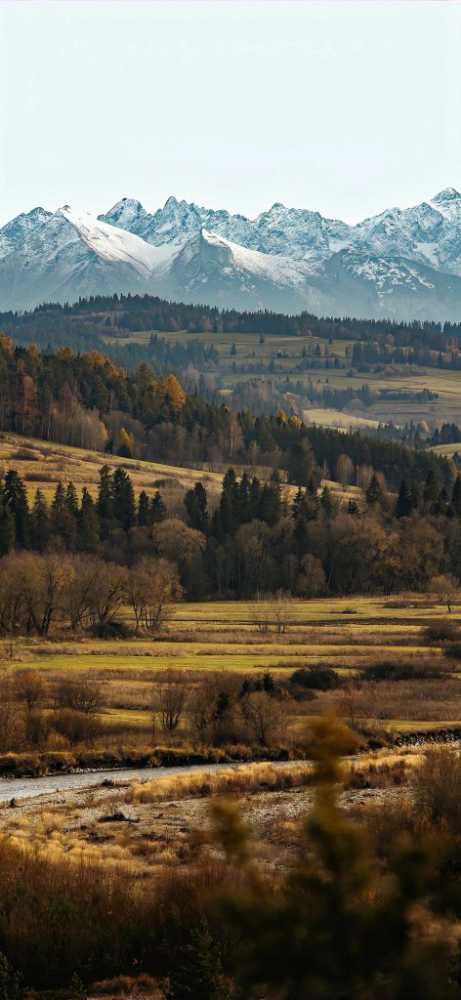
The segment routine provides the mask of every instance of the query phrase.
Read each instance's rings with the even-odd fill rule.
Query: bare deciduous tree
[[[169,669],[163,673],[161,681],[158,688],[158,701],[160,712],[162,729],[166,732],[173,733],[179,726],[186,702],[186,693],[183,677]]]
[[[14,687],[17,699],[23,702],[26,706],[28,712],[31,712],[39,706],[45,696],[46,686],[43,676],[37,670],[24,670],[16,674]]]
[[[165,559],[144,558],[130,571],[127,583],[127,599],[133,610],[137,631],[141,626],[150,631],[159,631],[167,616],[169,603],[179,598],[182,592],[176,567]]]
[[[62,680],[58,687],[56,693],[56,700],[58,705],[63,708],[68,708],[86,715],[94,714],[100,710],[103,704],[103,698],[100,686],[88,678],[82,678],[77,680],[69,679]]]
[[[460,586],[458,580],[453,576],[446,574],[442,574],[432,578],[430,585],[431,592],[435,595],[439,596],[441,600],[447,607],[448,613],[452,614],[453,605],[460,601]]]
[[[268,747],[281,736],[283,727],[283,714],[280,702],[266,693],[257,691],[249,694],[242,699],[241,706],[242,714],[252,736],[260,746]]]

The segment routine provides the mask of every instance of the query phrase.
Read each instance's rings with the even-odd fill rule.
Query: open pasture
[[[221,473],[187,468],[135,459],[124,458],[110,454],[78,448],[4,432],[0,434],[0,469],[14,468],[25,482],[29,498],[34,497],[36,489],[40,489],[49,501],[53,496],[57,483],[72,481],[80,494],[85,486],[94,498],[97,493],[100,469],[105,463],[113,470],[118,467],[123,467],[130,474],[136,494],[143,490],[151,497],[159,490],[167,497],[169,493],[182,494],[201,479],[211,496],[219,494],[223,477]]]
[[[427,644],[425,626],[448,619],[446,608],[424,597],[408,595],[404,598],[364,598],[239,602],[180,603],[173,607],[165,629],[156,637],[112,641],[61,636],[48,640],[21,640],[3,647],[3,663],[10,671],[37,670],[54,686],[64,678],[89,678],[101,687],[105,701],[100,718],[114,726],[148,730],[151,724],[152,692],[169,669],[190,693],[206,678],[217,683],[241,684],[245,679],[253,682],[270,672],[276,684],[286,687],[294,671],[305,667],[329,667],[337,673],[342,685],[333,692],[317,692],[313,700],[294,708],[286,732],[296,732],[306,715],[332,708],[342,714],[376,722],[378,728],[406,729],[406,720],[414,729],[440,720],[439,724],[457,723],[461,716],[461,688],[457,663],[443,656],[443,645]],[[420,667],[440,667],[444,672],[442,680],[362,685],[360,692],[354,689],[364,669],[377,662],[405,662]],[[461,625],[461,605],[448,617]]]
[[[152,498],[159,490],[169,510],[181,511],[184,493],[200,481],[205,485],[211,507],[217,502],[221,491],[223,476],[231,463],[219,463],[216,472],[207,464],[192,468],[164,464],[135,458],[131,459],[41,440],[6,432],[0,432],[0,476],[10,469],[15,469],[23,480],[27,491],[29,502],[33,501],[38,488],[48,502],[52,500],[58,483],[73,482],[80,497],[84,486],[95,499],[97,495],[100,469],[107,464],[112,471],[121,466],[130,474],[136,496],[143,490]],[[363,492],[360,488],[331,481],[323,480],[321,486],[327,485],[331,492],[341,501],[347,503],[349,499],[353,499],[360,504],[363,500]],[[262,480],[271,478],[272,469],[260,467],[245,470],[258,476]],[[282,490],[288,502],[292,499],[299,487],[284,483]],[[246,468],[236,463],[235,468],[236,474],[241,476]]]
[[[313,405],[311,422],[333,427],[342,425],[341,413],[346,421],[345,426],[369,426],[381,422],[403,423],[424,420],[429,422],[452,421],[461,424],[461,406],[460,397],[461,373],[437,368],[394,364],[385,366],[377,371],[361,371],[344,368],[298,370],[306,353],[313,354],[317,346],[331,358],[338,357],[348,365],[354,342],[350,340],[335,340],[331,342],[312,336],[257,335],[253,333],[171,332],[144,331],[121,338],[106,338],[107,344],[111,341],[120,345],[131,343],[146,344],[153,334],[172,342],[189,343],[194,340],[203,345],[213,346],[219,357],[218,363],[210,365],[209,372],[219,377],[222,392],[227,393],[236,383],[257,378],[269,378],[284,393],[291,389],[286,381],[287,377],[298,383],[313,383],[316,388],[355,389],[359,392],[365,384],[373,391],[388,390],[397,392],[418,393],[426,389],[439,394],[436,400],[386,399],[377,400],[365,408],[358,400],[343,411],[333,411]],[[276,368],[268,374],[253,371],[258,364],[265,370],[272,360]]]

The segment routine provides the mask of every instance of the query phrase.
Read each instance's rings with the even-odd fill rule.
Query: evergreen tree
[[[236,503],[238,490],[236,477],[233,469],[229,469],[224,476],[220,501],[218,512],[219,512],[219,533],[218,537],[224,537],[227,535],[232,535],[238,526],[238,521],[236,515]]]
[[[309,538],[308,523],[302,512],[297,518],[293,534],[297,556],[300,560],[308,551],[309,547]]]
[[[109,524],[113,517],[113,503],[112,480],[109,467],[105,464],[100,471],[100,481],[96,509],[101,528],[101,537],[105,538],[107,535]]]
[[[68,510],[66,499],[66,492],[61,481],[57,486],[51,507],[50,526],[50,533],[52,538],[60,538],[67,549],[71,550],[76,547],[77,531],[77,518]]]
[[[139,527],[147,527],[151,523],[150,514],[149,498],[145,490],[142,490],[139,495],[138,501],[137,518],[137,523]]]
[[[151,523],[156,524],[164,520],[167,516],[167,510],[162,497],[159,491],[157,491],[151,503],[150,512]]]
[[[208,503],[206,490],[201,482],[197,482],[192,490],[187,491],[184,500],[189,519],[190,526],[206,534],[208,530]]]
[[[435,515],[439,516],[443,516],[448,514],[449,510],[449,499],[448,492],[445,487],[442,487],[439,494],[436,502],[433,506],[432,511]]]
[[[78,519],[79,528],[78,535],[78,547],[81,551],[90,552],[95,552],[97,548],[99,540],[99,521],[95,504],[91,496],[85,487],[82,494],[82,501]]]
[[[59,482],[56,487],[55,492],[51,506],[51,512],[53,521],[58,518],[66,509],[66,494],[62,482]]]
[[[0,485],[0,557],[5,555],[14,547],[15,541],[15,518],[8,504],[3,485]]]
[[[40,552],[45,552],[49,540],[51,527],[48,506],[42,492],[39,488],[36,492],[34,503],[31,514],[31,539],[32,547]]]
[[[420,505],[420,495],[419,490],[417,484],[413,481],[410,485],[409,490],[411,502],[411,508],[412,512],[417,511]]]
[[[247,472],[245,471],[240,482],[236,499],[237,501],[237,508],[236,515],[239,522],[241,524],[249,522],[252,518],[252,508],[251,485]]]
[[[281,498],[280,487],[276,484],[268,483],[263,486],[261,494],[259,510],[259,518],[271,526],[275,525],[280,518],[281,512]]]
[[[136,518],[134,493],[131,479],[125,470],[121,468],[117,468],[114,473],[112,479],[113,513],[115,518],[121,525],[126,532],[134,526]]]
[[[255,476],[252,477],[250,489],[249,510],[248,520],[252,520],[258,516],[261,494],[261,485],[259,479]]]
[[[78,502],[77,492],[75,486],[73,482],[69,482],[67,486],[66,492],[65,503],[66,509],[69,513],[75,517],[77,517],[79,509]]]
[[[425,507],[431,509],[432,505],[436,503],[438,499],[440,490],[440,485],[433,470],[430,470],[426,478],[423,491],[423,499]]]
[[[30,541],[30,517],[26,490],[23,482],[15,470],[9,470],[5,476],[4,489],[4,494],[7,506],[10,512],[14,517],[15,531],[15,541],[17,546],[21,548],[27,548]]]
[[[453,486],[452,497],[451,501],[454,513],[457,517],[461,517],[461,475],[458,474]]]
[[[406,481],[402,480],[396,505],[395,510],[395,516],[398,518],[409,517],[412,511],[413,503],[410,489]]]
[[[382,491],[377,477],[375,473],[373,474],[368,487],[366,491],[366,499],[368,506],[373,506],[380,503],[382,499]]]

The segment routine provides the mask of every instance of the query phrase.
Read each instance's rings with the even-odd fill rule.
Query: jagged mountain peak
[[[432,202],[439,203],[445,203],[450,202],[456,200],[461,200],[461,193],[457,191],[454,187],[446,187],[439,192],[432,198]]]
[[[50,218],[53,213],[40,206],[37,206],[30,211],[21,213],[8,222],[0,229],[0,233],[4,233],[12,230],[16,227],[25,226],[30,226],[42,223],[47,219]]]
[[[252,219],[244,215],[207,208],[170,195],[163,206],[150,213],[137,198],[123,196],[102,216],[76,211],[66,204],[52,213],[39,206],[16,217],[0,230],[0,308],[19,308],[55,298],[63,302],[79,295],[111,291],[148,291],[168,297],[246,308],[309,309],[314,312],[344,312],[364,316],[461,318],[461,194],[454,188],[445,188],[434,197],[409,208],[393,207],[356,225],[325,217],[319,211],[289,207],[279,201]]]

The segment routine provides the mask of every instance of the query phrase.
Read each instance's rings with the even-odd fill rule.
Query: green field
[[[427,389],[438,394],[438,399],[430,401],[404,400],[376,400],[365,408],[359,401],[353,402],[343,411],[320,409],[317,403],[308,406],[307,401],[297,400],[300,410],[312,411],[311,422],[328,426],[341,426],[344,417],[351,416],[351,426],[367,426],[366,421],[404,423],[412,420],[433,423],[448,421],[461,424],[461,373],[432,367],[424,368],[406,365],[388,365],[375,372],[351,371],[348,367],[340,370],[311,368],[301,372],[296,370],[303,357],[303,351],[310,351],[318,344],[331,358],[338,357],[347,364],[352,352],[354,340],[335,340],[331,343],[317,337],[267,335],[262,339],[254,333],[204,333],[143,331],[121,338],[106,338],[107,343],[112,342],[121,345],[136,342],[145,345],[153,334],[173,342],[189,343],[195,341],[215,348],[219,356],[218,369],[213,365],[209,367],[210,374],[217,375],[224,394],[233,388],[233,384],[255,379],[270,379],[284,393],[290,390],[285,378],[307,385],[311,381],[317,388],[360,389],[366,384],[374,392],[382,389],[415,393]],[[273,358],[276,366],[274,372],[256,374],[243,369],[260,364],[266,367]]]
[[[87,638],[57,636],[49,640],[17,640],[12,649],[5,642],[3,663],[13,671],[40,670],[52,685],[67,677],[88,677],[97,682],[104,692],[104,716],[108,722],[148,729],[153,689],[168,669],[191,690],[205,677],[257,678],[269,672],[284,686],[295,669],[306,666],[329,666],[347,683],[360,678],[362,669],[375,662],[394,660],[424,664],[445,664],[451,672],[436,691],[432,681],[422,683],[367,688],[366,695],[373,693],[369,704],[362,698],[361,710],[368,722],[375,712],[380,727],[415,728],[438,723],[440,715],[444,722],[456,722],[461,715],[461,682],[455,666],[448,664],[439,645],[427,645],[423,631],[428,624],[447,619],[446,607],[416,595],[399,599],[365,598],[239,602],[180,603],[173,607],[165,630],[156,638],[134,638],[123,641],[106,641]],[[308,704],[309,712],[324,710],[333,706],[342,713],[341,695],[330,696],[328,692]],[[286,730],[294,731],[301,724],[307,710],[291,706]],[[449,618],[461,625],[461,605]],[[403,706],[394,699],[403,695]]]

